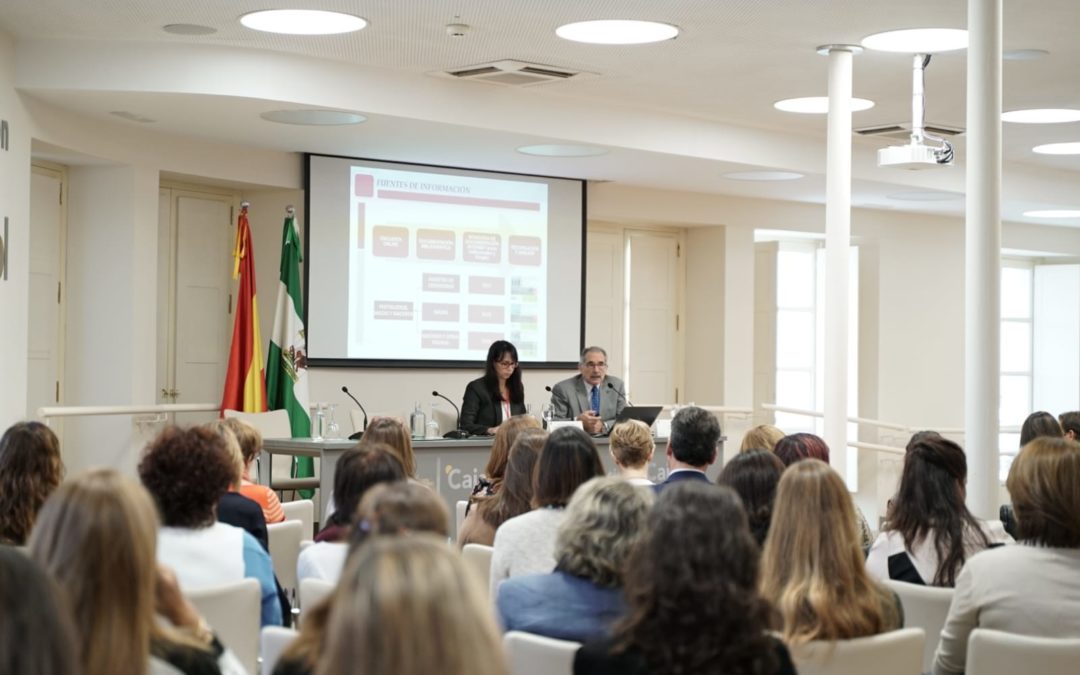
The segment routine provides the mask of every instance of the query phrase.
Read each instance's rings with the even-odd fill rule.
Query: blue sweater
[[[508,579],[499,586],[496,605],[506,631],[517,630],[559,639],[581,642],[607,634],[612,623],[625,612],[625,604],[621,589],[604,587],[582,578],[557,570],[550,574],[521,576]]]

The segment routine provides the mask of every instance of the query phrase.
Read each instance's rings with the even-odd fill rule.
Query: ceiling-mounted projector
[[[926,132],[924,124],[925,106],[924,76],[926,67],[930,61],[930,55],[917,54],[914,58],[913,77],[912,115],[913,119],[910,144],[883,148],[878,150],[878,166],[882,167],[915,170],[929,169],[941,166],[951,166],[954,156],[951,144],[945,139]],[[926,144],[925,140],[935,141],[939,144],[935,146]]]

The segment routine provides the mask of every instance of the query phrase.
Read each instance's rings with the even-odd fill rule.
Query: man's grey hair
[[[584,365],[586,362],[588,353],[597,352],[603,354],[606,363],[607,358],[607,354],[605,350],[601,347],[593,345],[585,348],[580,355],[579,361],[579,365]]]

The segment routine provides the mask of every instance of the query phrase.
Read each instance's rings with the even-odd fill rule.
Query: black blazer
[[[664,482],[657,484],[653,486],[654,491],[658,494],[664,490],[668,486],[686,481],[702,481],[707,483],[711,482],[705,474],[697,471],[684,470],[669,474],[667,478]]]
[[[218,508],[218,521],[241,528],[251,534],[260,544],[268,552],[268,535],[266,522],[261,508],[258,503],[236,492],[226,492],[219,501]]]
[[[466,387],[461,408],[460,427],[473,435],[486,435],[489,428],[497,426],[503,421],[501,403],[495,400],[485,386],[484,378],[479,378],[470,382]],[[526,407],[524,402],[516,403],[511,402],[511,415],[526,414]]]

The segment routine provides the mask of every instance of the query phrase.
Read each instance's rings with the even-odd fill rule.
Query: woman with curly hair
[[[7,430],[0,439],[0,543],[23,546],[30,534],[37,513],[46,499],[61,483],[64,473],[64,467],[60,455],[58,439],[51,429],[38,422],[22,422],[14,425]]]
[[[891,500],[885,523],[866,560],[867,569],[873,577],[926,585],[952,587],[965,561],[978,551],[1011,541],[999,521],[989,523],[974,518],[965,504],[967,468],[966,456],[958,444],[942,437],[925,436],[908,443],[898,494]]]
[[[575,492],[567,507],[566,516],[557,533],[555,549],[557,567],[551,574],[521,576],[509,579],[499,586],[496,605],[506,631],[517,630],[565,640],[582,641],[606,634],[610,625],[625,612],[622,587],[624,562],[630,550],[644,532],[644,526],[654,499],[654,491],[634,485],[617,476],[591,479]]]
[[[496,529],[509,519],[530,511],[533,492],[533,472],[548,434],[540,428],[526,428],[519,433],[510,451],[499,490],[495,495],[477,498],[475,505],[468,513],[457,534],[457,543],[460,548],[470,543],[493,546]]]
[[[874,635],[901,628],[902,618],[899,601],[895,594],[871,578],[867,572],[855,524],[855,513],[850,494],[840,476],[823,461],[808,458],[789,467],[780,479],[771,524],[762,555],[762,595],[778,609],[783,639],[792,647],[812,641],[834,641]]]
[[[794,669],[784,645],[767,634],[770,608],[757,592],[758,548],[752,537],[739,499],[731,489],[689,480],[662,491],[647,521],[646,534],[629,555],[624,585],[628,612],[614,627],[611,636],[587,642],[575,655],[573,671],[576,675],[665,675],[671,673],[769,675],[794,675]]]
[[[777,486],[785,468],[783,463],[774,453],[764,450],[750,450],[737,455],[725,465],[718,478],[716,483],[732,488],[739,496],[747,514],[752,534],[759,545],[763,545],[771,521]]]
[[[262,592],[262,625],[281,625],[282,614],[270,557],[251,534],[239,528],[216,521],[216,507],[222,495],[229,489],[236,467],[220,435],[206,428],[198,427],[187,429],[168,427],[148,445],[138,466],[140,479],[157,504],[163,526],[159,532],[157,553],[159,561],[173,568],[184,591],[234,582],[244,578],[254,578],[259,581]]]

